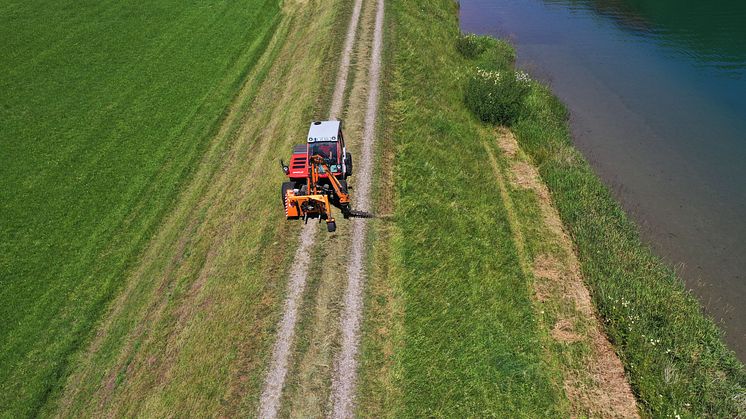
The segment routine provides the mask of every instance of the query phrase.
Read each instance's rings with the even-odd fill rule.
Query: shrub
[[[518,119],[525,107],[524,100],[530,89],[530,80],[527,74],[523,72],[507,71],[493,71],[479,69],[468,79],[465,91],[465,104],[482,121],[495,124],[509,126]]]
[[[457,38],[456,49],[465,57],[471,59],[475,58],[482,54],[485,50],[486,46],[483,41],[484,37],[473,34],[463,34]]]

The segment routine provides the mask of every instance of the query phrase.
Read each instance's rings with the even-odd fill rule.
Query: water
[[[643,237],[665,260],[674,265],[708,312],[726,331],[726,340],[743,361],[746,356],[746,1],[685,2],[666,0],[461,0],[461,24],[464,31],[510,38],[518,50],[518,65],[551,85],[554,92],[569,106],[575,143],[640,227]]]

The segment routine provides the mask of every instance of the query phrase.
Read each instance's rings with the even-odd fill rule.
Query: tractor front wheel
[[[327,223],[327,228],[329,233],[332,233],[336,231],[336,223],[333,221]]]

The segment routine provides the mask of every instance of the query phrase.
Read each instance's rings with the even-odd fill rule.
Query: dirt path
[[[271,418],[276,417],[280,406],[280,400],[285,382],[288,368],[288,361],[298,319],[298,307],[306,286],[310,261],[310,252],[313,247],[318,230],[316,222],[304,226],[300,236],[300,244],[296,251],[289,278],[287,296],[277,334],[277,338],[273,351],[269,370],[260,400],[259,417],[264,418]],[[330,111],[330,118],[337,118],[342,109],[344,95],[347,83],[352,52],[354,46],[362,4],[362,0],[356,0],[351,17],[347,32]]]
[[[329,114],[330,119],[337,119],[342,110],[345,90],[346,90],[352,54],[355,43],[362,5],[362,0],[356,0],[351,18],[347,32],[346,38],[339,69],[331,106]]]
[[[367,219],[355,219],[353,223],[352,236],[352,244],[348,269],[347,289],[344,298],[344,307],[340,325],[342,332],[342,347],[336,362],[332,388],[333,409],[331,417],[338,418],[352,417],[353,412],[360,328],[362,321],[365,248],[367,228]],[[371,204],[370,192],[373,173],[372,167],[378,108],[378,102],[383,38],[384,0],[378,0],[369,78],[368,100],[363,138],[363,148],[357,176],[361,181],[356,183],[356,207],[362,211],[370,210]]]
[[[337,233],[328,234],[319,230],[312,252],[306,288],[299,309],[293,348],[291,350],[286,383],[282,393],[278,415],[282,417],[328,417],[332,410],[332,383],[335,370],[335,361],[341,347],[340,319],[342,315],[353,229],[352,220],[343,220],[338,226]],[[354,155],[356,163],[362,154],[370,74],[370,58],[372,53],[376,12],[376,1],[364,1],[362,7],[355,44],[352,55],[343,108],[339,117],[344,120],[344,128],[347,139],[347,149]],[[353,188],[353,206],[357,206],[357,192],[354,181],[361,181],[356,174],[348,180]]]

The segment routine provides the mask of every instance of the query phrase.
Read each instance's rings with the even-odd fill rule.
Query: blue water
[[[644,239],[680,273],[707,311],[726,331],[726,340],[743,361],[746,357],[746,164],[746,2],[727,0],[690,5],[670,0],[461,0],[461,24],[464,31],[509,38],[518,50],[518,65],[552,86],[553,91],[569,106],[575,143],[640,227]]]

